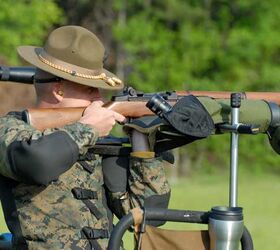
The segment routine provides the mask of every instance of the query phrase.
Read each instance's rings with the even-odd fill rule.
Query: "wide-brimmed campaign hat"
[[[67,80],[81,84],[103,89],[107,89],[114,90],[123,88],[123,82],[112,73],[103,68],[103,63],[105,50],[103,45],[96,35],[84,28],[79,26],[63,26],[50,33],[44,46],[45,47],[27,46],[22,46],[18,47],[18,52],[21,57],[29,63],[44,71]]]

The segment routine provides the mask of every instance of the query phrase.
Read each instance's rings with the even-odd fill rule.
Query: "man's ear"
[[[57,99],[57,101],[61,102],[62,101],[64,97],[62,96],[64,95],[63,84],[61,83],[55,83],[53,86],[52,92],[53,96]]]

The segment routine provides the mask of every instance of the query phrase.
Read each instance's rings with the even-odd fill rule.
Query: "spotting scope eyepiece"
[[[33,80],[35,72],[35,67],[12,67],[0,66],[0,81],[7,81],[24,83],[29,84],[33,84]]]
[[[147,102],[146,107],[147,107],[157,115],[162,118],[162,116],[163,114],[168,112],[172,110],[172,106],[161,96],[158,94],[156,94]]]

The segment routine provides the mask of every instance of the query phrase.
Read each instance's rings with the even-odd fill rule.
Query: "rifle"
[[[85,107],[80,108],[48,108],[40,109],[32,108],[25,110],[24,115],[27,122],[39,130],[43,130],[47,128],[61,127],[79,120],[83,113]],[[145,93],[137,91],[131,87],[126,87],[121,94],[112,97],[110,101],[104,104],[105,107],[121,114],[129,118],[136,118],[155,115],[146,105],[146,104],[156,93]],[[207,96],[216,99],[229,99],[232,92],[214,91],[170,91],[157,93],[162,97],[172,106],[179,100],[187,95],[202,96]],[[270,92],[242,92],[242,99],[259,100],[265,100],[269,102],[274,102],[280,105],[280,93]]]
[[[41,131],[47,128],[60,127],[77,121],[82,115],[85,107],[79,108],[45,108],[41,109],[31,108],[24,111],[24,120],[34,127]],[[144,93],[136,90],[131,87],[126,87],[123,92],[112,97],[110,102],[106,103],[104,107],[115,111],[129,118],[136,118],[144,116],[150,116],[155,114],[145,105],[152,97],[156,93]],[[1,66],[0,69],[0,80],[5,81],[12,81],[32,84],[33,82],[35,71],[35,67],[12,67],[10,68]],[[229,99],[232,92],[222,91],[169,91],[165,92],[157,93],[167,101],[172,106],[180,99],[188,95],[200,96],[207,96],[216,99]],[[242,92],[242,99],[257,100],[264,100],[276,103],[280,105],[280,92]]]
[[[52,109],[48,108],[46,109],[28,109],[23,112],[23,119],[34,127],[41,131],[47,128],[60,127],[74,122],[80,119],[85,108],[62,108],[64,109],[54,108]],[[136,118],[146,116],[152,116],[156,115],[145,105],[156,93],[145,93],[137,91],[130,87],[126,87],[123,92],[112,97],[111,101],[105,104],[104,107],[111,109],[123,115],[128,118]],[[132,149],[126,146],[129,142],[127,138],[105,138],[97,141],[96,145],[94,146],[93,151],[98,154],[117,155],[127,155]],[[182,98],[188,95],[192,95],[200,97],[203,96],[211,97],[215,99],[230,99],[231,92],[215,91],[168,91],[166,92],[157,93],[172,106]],[[10,68],[6,67],[0,67],[0,80],[18,82],[32,84],[34,79],[35,69],[34,67],[14,67]],[[157,142],[157,153],[161,153],[172,148],[188,143],[185,138],[169,131],[164,135],[161,130],[162,135]],[[268,92],[242,92],[242,99],[259,100],[260,99],[280,104],[280,93]],[[175,141],[177,145],[171,145],[170,141]]]

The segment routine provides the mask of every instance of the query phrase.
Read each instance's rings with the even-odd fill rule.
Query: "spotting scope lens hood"
[[[172,106],[161,96],[158,94],[156,94],[147,102],[146,107],[147,107],[157,115],[162,118],[162,116],[163,114],[168,112],[172,110]]]
[[[12,67],[0,66],[0,81],[7,81],[23,83],[29,84],[33,84],[33,80],[35,72],[35,67]]]

